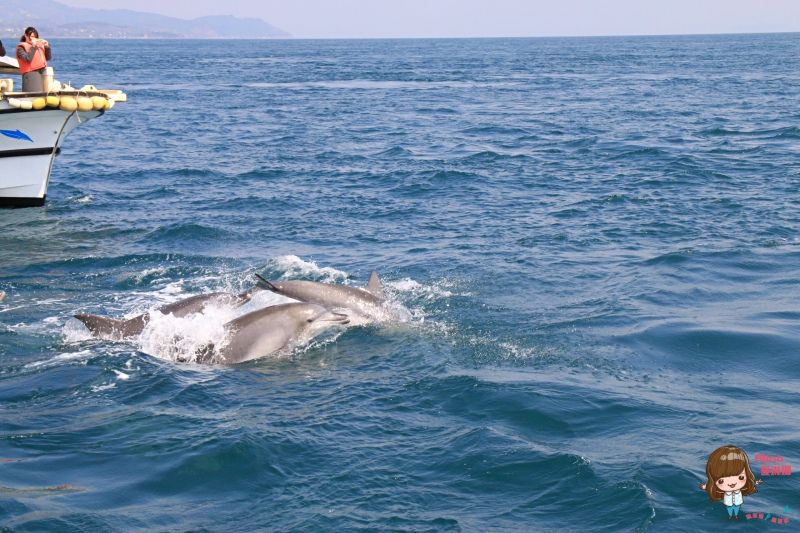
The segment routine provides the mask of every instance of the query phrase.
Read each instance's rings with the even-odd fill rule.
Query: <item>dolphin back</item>
[[[243,315],[225,324],[229,342],[214,353],[198,354],[198,363],[212,360],[209,356],[213,357],[213,362],[228,364],[235,364],[265,356],[280,350],[288,345],[307,324],[301,316],[296,316],[296,312],[305,308],[310,304],[298,303],[292,303],[266,307]]]
[[[180,301],[165,305],[158,309],[163,315],[172,314],[178,318],[183,318],[189,315],[202,312],[207,305],[241,305],[247,301],[239,301],[240,296],[219,292],[217,293],[210,293],[193,296]]]

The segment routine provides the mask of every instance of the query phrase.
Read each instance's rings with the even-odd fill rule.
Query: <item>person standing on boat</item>
[[[2,43],[2,41],[0,41],[0,56],[5,56],[6,52],[4,47]]]
[[[49,43],[43,39],[39,39],[38,31],[32,27],[27,27],[16,49],[16,54],[19,64],[19,68],[22,75],[22,92],[44,92],[44,76],[47,65],[47,60],[52,59],[52,54]]]

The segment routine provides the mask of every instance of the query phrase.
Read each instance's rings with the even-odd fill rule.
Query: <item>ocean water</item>
[[[53,41],[57,80],[125,89],[130,100],[70,134],[53,169],[46,207],[0,212],[0,363],[0,528],[16,531],[699,531],[756,526],[747,519],[730,525],[724,508],[699,490],[709,452],[725,443],[743,447],[760,475],[755,453],[779,457],[800,468],[800,191],[800,34],[669,37],[448,40],[277,41]],[[127,317],[198,293],[247,289],[258,272],[272,279],[308,279],[361,286],[376,269],[403,321],[331,331],[288,354],[228,368],[175,362],[218,335],[225,320],[280,299],[262,294],[242,310],[220,310],[182,320],[164,317],[128,343],[96,340],[71,316],[79,311]],[[797,475],[769,475],[742,508],[799,520]]]

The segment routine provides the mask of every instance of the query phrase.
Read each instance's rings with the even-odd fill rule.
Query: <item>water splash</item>
[[[197,313],[181,318],[176,317],[172,314],[166,315],[156,312],[152,313],[150,321],[135,342],[141,351],[150,355],[166,360],[176,362],[195,362],[199,353],[203,351],[210,345],[221,347],[227,344],[228,340],[224,325],[239,315],[233,308],[209,306],[205,308],[204,313]]]
[[[272,260],[267,264],[276,270],[284,272],[283,279],[311,279],[329,283],[346,280],[349,276],[346,272],[330,267],[321,267],[315,263],[310,261],[306,261],[294,255],[285,255]]]

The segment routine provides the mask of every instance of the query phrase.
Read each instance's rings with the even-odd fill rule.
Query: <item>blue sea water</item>
[[[0,211],[0,288],[9,295],[0,305],[0,527],[15,531],[703,531],[771,524],[729,523],[724,508],[700,491],[707,457],[718,445],[735,444],[753,456],[763,452],[800,468],[800,191],[800,34],[667,37],[530,39],[306,41],[53,41],[55,77],[73,84],[123,88],[130,100],[70,134],[53,169],[46,207]],[[406,312],[406,321],[330,332],[291,354],[230,368],[174,362],[219,331],[225,315],[160,321],[138,338],[126,343],[93,340],[72,315],[81,311],[127,317],[194,294],[247,289],[257,271],[272,279],[304,279],[363,285],[372,269],[379,271],[393,305]],[[742,509],[799,518],[797,475],[767,476]],[[244,311],[276,302],[261,294]]]

